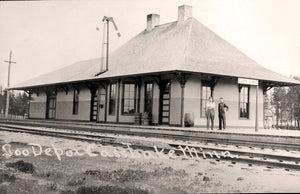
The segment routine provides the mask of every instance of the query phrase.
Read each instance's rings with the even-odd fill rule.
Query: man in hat
[[[221,96],[220,101],[219,105],[218,103],[218,108],[219,124],[219,130],[222,130],[222,124],[223,126],[224,131],[226,128],[226,117],[225,113],[227,112],[229,108],[224,102],[223,98]]]

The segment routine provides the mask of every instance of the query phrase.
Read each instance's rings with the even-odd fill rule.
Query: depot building
[[[146,18],[146,29],[141,32],[114,52],[110,53],[108,67],[101,67],[102,58],[81,61],[61,69],[22,83],[11,88],[15,90],[24,90],[30,94],[30,103],[29,118],[36,119],[46,119],[131,124],[135,123],[137,113],[146,113],[149,117],[149,124],[154,125],[184,126],[184,118],[188,115],[193,119],[195,126],[206,126],[205,105],[209,96],[213,96],[217,106],[220,97],[223,97],[224,101],[229,107],[226,117],[228,127],[254,127],[257,118],[259,128],[263,127],[264,119],[264,96],[267,90],[275,86],[284,86],[299,85],[300,82],[288,77],[283,76],[261,66],[198,21],[192,17],[192,6],[183,5],[178,8],[178,20],[170,23],[160,24],[160,16],[156,14],[149,14]],[[216,112],[215,125],[218,121]]]

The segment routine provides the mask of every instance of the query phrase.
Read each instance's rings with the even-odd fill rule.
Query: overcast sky
[[[146,28],[146,15],[150,13],[160,14],[161,24],[177,20],[177,7],[183,4],[193,5],[193,17],[232,44],[261,65],[284,75],[300,75],[300,0],[171,0],[96,0],[94,1],[58,1],[0,2],[0,84],[7,86],[7,63],[2,62],[9,59],[9,51],[13,50],[13,60],[18,63],[12,65],[11,86],[37,76],[71,64],[77,61],[100,57],[102,37],[101,30],[96,32],[96,27],[103,28],[101,20],[104,16],[113,16],[122,35],[119,39],[112,30],[110,41],[112,51],[116,49]]]

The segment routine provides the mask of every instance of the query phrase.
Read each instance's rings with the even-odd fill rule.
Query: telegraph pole
[[[3,61],[9,64],[8,67],[8,77],[7,88],[6,103],[5,118],[8,118],[9,102],[9,93],[8,89],[10,85],[10,72],[11,64],[15,64],[17,62],[13,62],[12,59],[12,51],[10,51],[10,54],[9,61]]]

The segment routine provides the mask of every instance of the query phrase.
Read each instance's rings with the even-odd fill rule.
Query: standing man
[[[227,112],[229,108],[224,102],[223,98],[221,96],[220,101],[219,105],[218,103],[218,108],[219,124],[219,130],[222,130],[222,125],[223,123],[223,128],[225,131],[226,127],[226,117],[225,113]]]
[[[209,101],[206,104],[206,110],[207,126],[207,130],[209,130],[210,120],[211,122],[211,130],[213,130],[214,124],[215,107],[215,102],[214,102],[212,97],[209,97]]]

